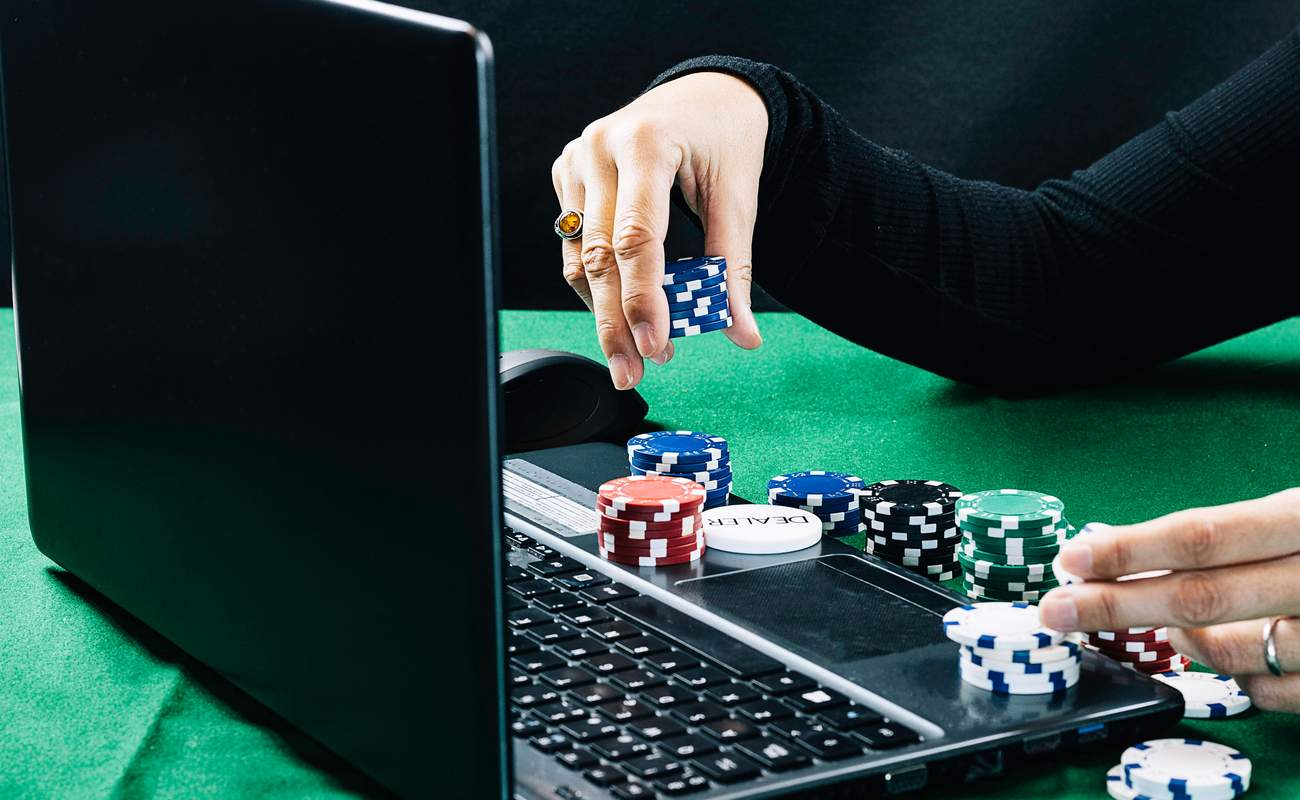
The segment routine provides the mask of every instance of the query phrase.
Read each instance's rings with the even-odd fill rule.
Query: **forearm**
[[[793,309],[865,346],[959,380],[1004,385],[1051,385],[1094,380],[1157,363],[1298,312],[1297,299],[1272,289],[1297,263],[1289,242],[1300,170],[1300,33],[1296,33],[1221,86],[1070,179],[1046,183],[1033,192],[956,178],[861,137],[807,88],[774,67],[737,59],[707,58],[681,64],[655,82],[702,70],[725,71],[749,81],[765,99],[770,121],[755,240],[755,276],[764,287]]]

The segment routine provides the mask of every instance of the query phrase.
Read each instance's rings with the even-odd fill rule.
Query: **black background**
[[[576,2],[572,0],[413,0],[404,5],[466,19],[489,33],[496,50],[497,70],[504,300],[512,308],[580,308],[561,276],[557,241],[550,227],[558,209],[548,172],[556,155],[588,122],[631,100],[660,70],[690,56],[722,52],[771,62],[790,70],[842,111],[861,133],[956,174],[1027,188],[1082,167],[1229,75],[1300,23],[1300,0],[1238,0],[1234,2],[1134,3],[1127,0],[985,0],[981,2],[892,0],[856,3],[724,2]],[[699,254],[701,239],[684,218],[675,216],[666,251],[670,257]],[[8,302],[7,280],[0,301]]]

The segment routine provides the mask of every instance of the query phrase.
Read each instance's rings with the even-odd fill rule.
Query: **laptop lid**
[[[506,786],[499,582],[499,527],[490,49],[486,38],[464,23],[365,0],[230,0],[217,4],[1,0],[0,40],[13,234],[13,261],[30,518],[36,543],[48,556],[259,700],[404,796],[501,797]]]

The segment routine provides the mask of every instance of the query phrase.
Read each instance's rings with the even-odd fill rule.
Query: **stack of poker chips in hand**
[[[1133,627],[1121,630],[1106,630],[1085,634],[1085,643],[1089,648],[1106,656],[1130,669],[1148,674],[1169,673],[1181,673],[1191,664],[1190,659],[1177,653],[1168,640],[1168,629],[1164,627]],[[1058,557],[1053,559],[1051,573],[1061,585],[1080,583],[1084,580],[1064,569]],[[1119,581],[1138,580],[1166,575],[1167,571],[1157,571],[1124,576]],[[1092,526],[1086,526],[1080,535],[1085,535]]]
[[[732,475],[728,443],[725,438],[700,432],[686,431],[656,431],[632,437],[627,443],[631,475],[657,475],[689,479],[700,485],[706,491],[705,510],[727,504],[732,486]]]
[[[670,339],[691,336],[732,327],[732,321],[729,311],[726,278],[726,260],[720,255],[679,259],[666,264],[663,285],[668,300],[670,315]]]
[[[868,534],[865,551],[896,565],[938,581],[954,579],[958,570],[957,559],[958,531],[955,521],[955,502],[963,494],[955,487],[944,482],[908,479],[882,481],[868,486],[860,496],[861,515]]]
[[[1135,800],[1139,798],[1173,798],[1177,800],[1227,800],[1241,796],[1251,787],[1252,762],[1235,748],[1199,739],[1156,739],[1134,745],[1125,750],[1119,763],[1107,773],[1107,791],[1114,800]]]
[[[959,668],[961,678],[966,684],[998,694],[1030,695],[1063,692],[1076,684],[1081,676],[1082,650],[1072,637],[1042,626],[1037,607],[1027,603],[984,602],[960,606],[944,614],[943,623],[945,636],[961,645]]]
[[[599,552],[604,559],[621,564],[643,567],[668,566],[698,561],[706,547],[701,515],[706,494],[703,488],[689,479],[644,475],[618,478],[602,484],[597,493]]]
[[[1007,601],[1037,602],[1047,591],[1059,585],[1051,569],[1051,564],[1063,543],[1073,536],[1075,530],[1064,517],[1064,504],[1056,497],[1028,490],[1000,489],[967,494],[956,502],[956,521],[962,532],[962,541],[958,549],[958,560],[963,569],[966,594],[973,598]]]
[[[788,473],[772,477],[768,483],[768,503],[796,508],[815,514],[822,522],[823,533],[831,536],[841,537],[865,531],[857,498],[866,485],[861,478],[847,473],[815,470]]]

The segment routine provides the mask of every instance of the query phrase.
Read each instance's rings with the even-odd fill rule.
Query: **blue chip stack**
[[[668,299],[670,314],[670,339],[697,335],[730,327],[733,323],[729,311],[726,278],[726,259],[720,256],[684,258],[666,264],[663,287]]]
[[[656,431],[632,437],[627,444],[631,475],[657,474],[690,479],[702,485],[706,492],[705,509],[727,504],[732,484],[732,477],[728,444],[725,438],[700,432],[684,431]]]
[[[816,470],[807,470],[775,476],[768,482],[768,499],[770,504],[796,507],[814,514],[822,520],[823,533],[837,537],[843,537],[864,531],[858,497],[867,484],[860,478],[847,473]]]

